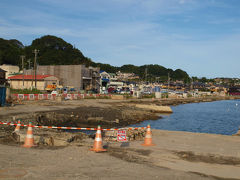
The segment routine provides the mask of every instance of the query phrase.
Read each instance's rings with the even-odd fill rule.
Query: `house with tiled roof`
[[[44,89],[48,86],[46,85],[50,85],[54,84],[59,85],[59,79],[56,77],[52,75],[17,75],[13,76],[7,77],[11,88],[16,89],[26,89],[35,88],[35,80],[36,82],[36,89],[41,90],[46,90]]]

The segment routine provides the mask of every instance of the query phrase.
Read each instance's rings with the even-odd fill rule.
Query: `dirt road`
[[[84,141],[73,146],[61,147],[36,147],[29,149],[22,148],[18,145],[0,145],[0,178],[5,179],[98,179],[162,179],[166,180],[179,179],[240,179],[240,136],[230,136],[203,134],[182,132],[176,132],[157,130],[153,130],[153,140],[156,146],[152,147],[144,147],[140,145],[143,141],[136,141],[130,142],[128,147],[120,147],[120,143],[114,142],[108,143],[104,142],[108,150],[106,153],[95,153],[89,150],[93,143],[93,139],[85,139]]]

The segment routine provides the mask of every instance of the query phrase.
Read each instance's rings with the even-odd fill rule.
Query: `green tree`
[[[0,64],[12,64],[19,65],[20,63],[20,55],[24,54],[23,53],[23,47],[22,43],[17,40],[7,40],[0,38]]]

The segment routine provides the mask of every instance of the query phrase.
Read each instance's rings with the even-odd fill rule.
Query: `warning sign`
[[[117,135],[117,141],[122,142],[126,142],[127,141],[126,134],[126,130],[118,130]]]

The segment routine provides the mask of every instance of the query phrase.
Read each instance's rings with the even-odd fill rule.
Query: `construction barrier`
[[[103,152],[107,151],[107,150],[103,148],[103,142],[101,132],[103,130],[107,131],[118,130],[118,134],[120,132],[118,135],[118,142],[125,142],[127,141],[126,137],[126,133],[125,130],[132,130],[145,129],[146,127],[126,128],[119,128],[101,129],[101,126],[98,126],[98,128],[86,128],[70,127],[66,127],[46,126],[38,126],[32,125],[32,123],[30,121],[28,125],[21,124],[20,119],[17,124],[8,122],[1,122],[0,120],[0,124],[16,126],[14,133],[18,134],[21,126],[28,127],[27,132],[27,136],[26,134],[24,145],[21,147],[30,148],[36,146],[34,142],[33,133],[33,127],[38,128],[44,128],[61,129],[90,130],[95,130],[97,131],[95,137],[94,143],[92,148],[89,150],[96,152]],[[152,143],[152,136],[151,132],[150,125],[148,125],[146,134],[143,146],[153,146],[156,145]]]
[[[28,96],[29,100],[35,100],[35,98],[34,94],[29,94],[29,98]]]
[[[44,99],[44,95],[42,94],[38,94],[38,98],[39,100],[43,100]]]
[[[56,98],[56,94],[13,94],[14,98],[15,97],[19,100],[49,100],[54,99]],[[109,94],[108,95],[104,94],[59,94],[59,96],[63,96],[64,98],[77,100],[78,99],[83,99],[88,97],[92,97],[96,98],[101,97],[110,97],[113,95]]]

